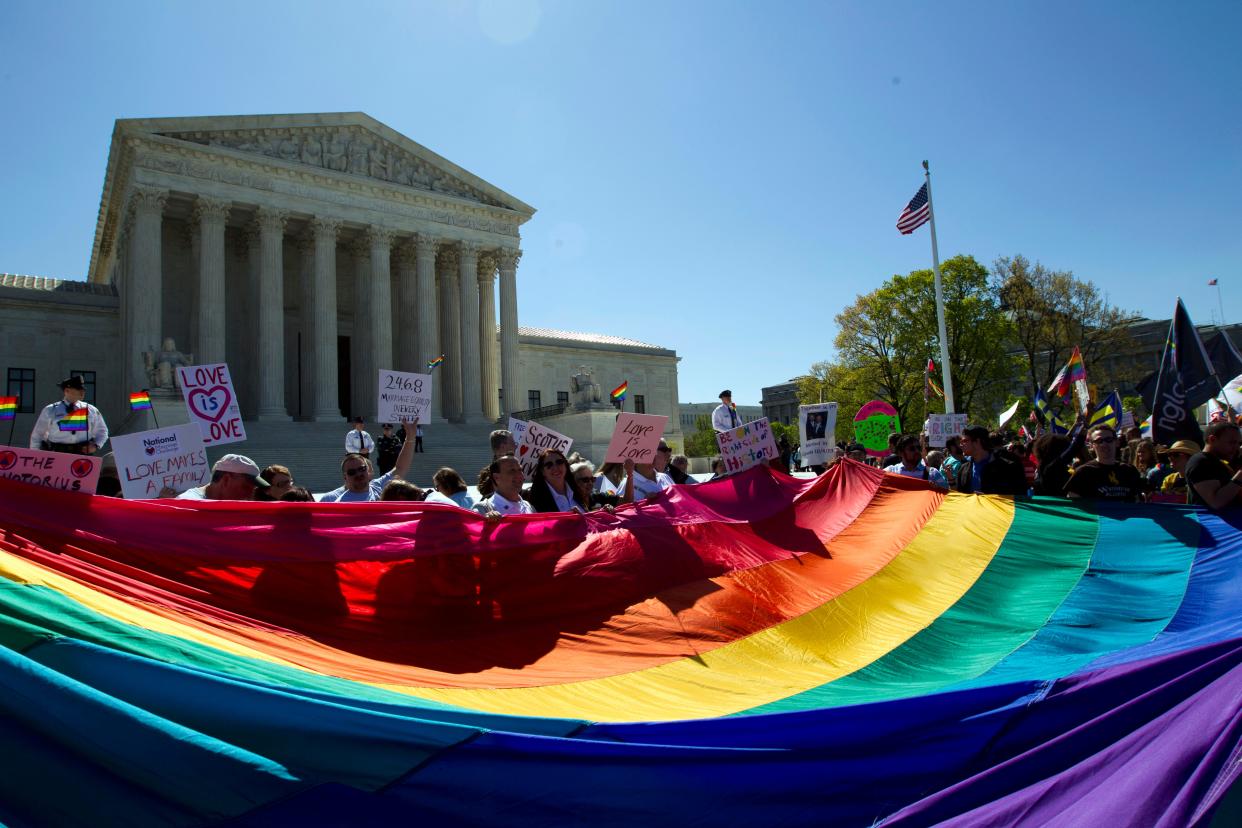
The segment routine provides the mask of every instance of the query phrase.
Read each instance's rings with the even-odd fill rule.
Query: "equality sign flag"
[[[668,416],[627,413],[621,413],[618,417],[612,437],[605,456],[605,462],[623,462],[628,459],[633,460],[635,464],[651,464],[668,420]]]
[[[762,418],[729,430],[717,432],[716,438],[727,473],[739,472],[780,456],[770,426],[768,418]]]
[[[0,447],[0,478],[53,489],[90,494],[95,492],[102,464],[98,457],[12,447]]]
[[[180,385],[191,421],[198,424],[205,445],[218,445],[245,441],[246,435],[227,363],[217,364],[177,368]]]
[[[432,394],[431,375],[380,369],[379,373],[377,418],[380,423],[407,421],[417,419],[422,423],[427,423],[431,412]]]
[[[517,450],[517,458],[527,479],[532,476],[537,466],[539,451],[550,448],[558,450],[563,453],[567,453],[573,439],[533,421],[527,423]]]
[[[198,426],[190,423],[112,437],[112,446],[124,497],[129,500],[158,498],[165,487],[180,493],[194,487],[209,483],[210,465]]]
[[[799,410],[800,451],[802,464],[806,466],[823,465],[828,462],[830,452],[835,442],[835,430],[838,404],[834,402],[800,405]]]
[[[900,421],[896,409],[885,400],[872,400],[861,407],[854,418],[855,440],[864,447],[868,455],[874,457],[885,457],[888,453],[888,439],[891,434],[900,432]]]

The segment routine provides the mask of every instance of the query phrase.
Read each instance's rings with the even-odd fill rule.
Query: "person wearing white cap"
[[[191,488],[177,496],[177,499],[218,500],[252,500],[255,487],[266,488],[269,484],[261,475],[258,465],[249,458],[238,454],[226,454],[213,465],[211,482],[204,486]]]

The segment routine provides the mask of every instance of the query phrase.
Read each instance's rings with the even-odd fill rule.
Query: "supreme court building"
[[[577,356],[568,340],[563,369],[550,363],[547,337],[527,337],[538,350],[524,370],[519,350],[517,291],[521,228],[535,209],[363,113],[312,114],[119,120],[115,123],[86,283],[13,276],[0,277],[0,354],[9,374],[7,391],[22,390],[22,409],[55,399],[55,382],[70,371],[89,373],[93,398],[116,428],[125,418],[127,393],[144,387],[171,393],[168,370],[179,364],[229,363],[244,418],[258,422],[333,421],[355,414],[375,421],[378,368],[425,372],[427,361],[444,354],[443,366],[434,372],[434,400],[440,422],[488,424],[507,411],[528,409],[533,399],[558,400],[580,362],[615,363],[618,376],[595,370],[603,385],[636,376],[652,377],[647,407],[677,423],[676,354],[644,343],[620,343],[611,362],[599,336],[586,337],[587,354]],[[42,353],[42,375],[27,389],[13,372]],[[48,357],[49,338],[64,346]]]

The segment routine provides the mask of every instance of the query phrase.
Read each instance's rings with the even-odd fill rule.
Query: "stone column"
[[[249,358],[235,361],[229,370],[238,389],[239,403],[244,418],[255,418],[258,414],[260,391],[259,352],[250,349],[260,324],[261,316],[261,236],[258,224],[253,222],[242,229],[238,250],[244,254],[246,262],[244,286],[245,298],[241,303],[234,301],[233,306],[237,315],[233,319],[234,330],[232,337],[235,355],[238,347],[236,337],[240,332],[242,346]]]
[[[419,362],[419,336],[417,271],[415,249],[408,243],[403,243],[394,248],[392,257],[397,269],[396,327],[393,333],[395,355],[394,368],[399,371],[422,373],[426,371],[426,362]]]
[[[131,201],[134,214],[129,243],[129,278],[127,283],[126,302],[130,310],[128,321],[132,349],[129,355],[131,383],[135,387],[145,387],[151,383],[146,374],[143,352],[159,353],[162,343],[162,216],[169,191],[136,186]]]
[[[351,411],[346,413],[350,416],[361,416],[371,422],[367,400],[367,377],[375,373],[374,354],[367,329],[372,320],[370,246],[366,238],[357,238],[348,246],[352,256],[352,271],[354,280],[352,330],[350,345],[351,357],[349,375]]]
[[[290,420],[285,403],[285,330],[284,309],[283,242],[288,213],[277,209],[261,208],[255,213],[260,236],[259,304],[257,308],[259,322],[251,334],[258,363],[258,399],[257,420],[262,421],[286,421]]]
[[[462,418],[462,360],[460,298],[458,287],[459,256],[456,249],[442,245],[438,262],[441,340],[445,355],[445,362],[437,371],[442,374],[441,381],[444,400],[444,416],[451,421],[460,422]]]
[[[521,250],[502,249],[499,254],[501,333],[500,337],[501,381],[504,397],[504,412],[509,413],[522,409],[523,404],[519,382],[519,362],[516,269],[521,256]]]
[[[417,287],[418,347],[415,371],[425,372],[427,363],[442,354],[436,296],[435,272],[437,240],[426,234],[418,234],[415,244]],[[433,406],[444,417],[444,396],[441,367],[432,372]]]
[[[371,371],[363,384],[368,419],[373,420],[378,414],[378,373],[380,369],[390,370],[394,369],[393,358],[391,272],[390,258],[393,232],[386,228],[374,226],[367,229],[366,235],[369,246],[370,274],[370,294],[369,301],[371,312],[367,321],[368,347],[371,353]]]
[[[495,295],[495,280],[496,260],[494,254],[489,252],[480,256],[477,274],[479,295],[479,339],[481,374],[481,387],[483,414],[490,421],[495,421],[500,415],[498,393],[499,387]]]
[[[311,222],[314,239],[314,271],[313,290],[314,340],[314,398],[312,418],[316,421],[340,421],[341,415],[338,399],[336,241],[340,226],[339,220],[316,217]]]
[[[483,418],[481,387],[481,359],[480,355],[478,263],[480,245],[470,242],[462,242],[460,249],[460,261],[459,280],[461,329],[462,417],[465,422],[480,422]]]
[[[309,419],[313,408],[315,381],[315,343],[316,339],[314,310],[315,302],[314,280],[315,276],[315,236],[310,227],[296,239],[299,255],[299,332],[299,374],[298,415],[300,419]]]
[[[193,352],[199,346],[199,317],[198,312],[201,251],[201,234],[199,224],[191,219],[186,224],[188,244],[191,252],[190,259],[191,272],[189,289],[190,303],[188,310],[189,322],[189,338],[184,346]]]
[[[226,306],[225,275],[225,226],[230,207],[228,202],[201,196],[196,199],[193,215],[199,229],[198,287],[197,298],[198,338],[195,349],[195,358],[198,365],[226,362],[225,327]]]

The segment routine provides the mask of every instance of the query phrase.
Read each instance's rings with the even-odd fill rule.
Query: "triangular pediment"
[[[317,114],[146,119],[118,122],[118,126],[181,141],[270,158],[291,164],[304,165],[343,175],[360,176],[393,185],[438,193],[531,215],[533,208],[363,113],[327,113]]]

